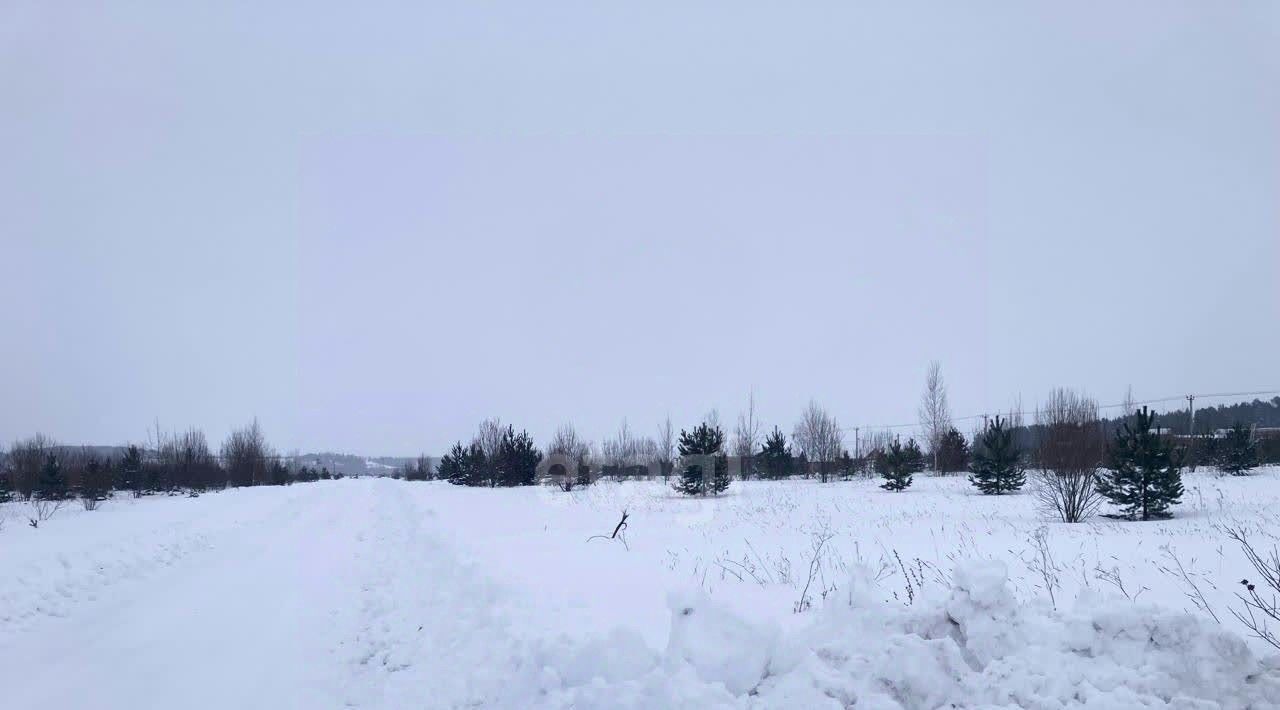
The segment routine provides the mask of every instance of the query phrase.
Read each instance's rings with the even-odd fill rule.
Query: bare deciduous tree
[[[630,431],[627,421],[623,419],[616,434],[613,438],[604,440],[601,444],[601,456],[603,465],[611,469],[621,469],[631,464],[635,457],[635,441]]]
[[[730,452],[739,464],[741,477],[746,478],[750,477],[753,472],[752,460],[760,441],[760,424],[756,417],[754,391],[749,393],[747,410],[739,415]]]
[[[1096,477],[1103,460],[1104,440],[1096,401],[1080,393],[1059,387],[1051,392],[1044,405],[1036,412],[1036,462],[1038,470],[1034,476],[1034,492],[1041,506],[1049,513],[1068,523],[1081,522],[1095,513],[1102,500],[1096,488]]]
[[[658,427],[658,436],[655,444],[655,462],[659,467],[664,483],[668,482],[669,477],[674,469],[676,450],[676,434],[669,415]]]
[[[615,437],[602,441],[600,449],[604,475],[631,477],[646,475],[649,471],[649,464],[659,456],[659,446],[652,439],[645,437],[636,437],[631,431],[628,424],[624,418]]]
[[[222,446],[221,455],[231,484],[237,486],[265,485],[269,483],[270,461],[275,455],[267,443],[256,417],[249,426],[232,432]]]
[[[83,507],[87,511],[93,511],[98,509],[102,503],[110,498],[112,491],[112,482],[109,462],[105,462],[92,453],[87,451],[78,475],[78,482],[73,489],[77,492]]]
[[[940,362],[932,361],[927,372],[925,388],[918,411],[922,433],[932,455],[934,472],[938,470],[938,451],[943,439],[950,430],[952,426],[946,387],[940,372]]]
[[[1013,403],[1012,408],[1008,415],[1009,425],[1014,428],[1023,427],[1025,419],[1024,414],[1023,399],[1020,393]]]
[[[652,437],[641,437],[636,441],[634,465],[638,474],[642,469],[645,475],[652,476],[659,468],[654,464],[660,464],[660,451],[658,443]]]
[[[831,472],[833,463],[843,454],[843,435],[836,419],[815,402],[811,401],[802,414],[793,431],[793,444],[810,462],[818,465],[821,481],[826,482]]]
[[[558,428],[546,449],[547,457],[562,456],[571,463],[566,467],[576,470],[551,471],[550,474],[557,485],[567,492],[577,486],[589,483],[592,463],[592,445],[579,435],[571,424],[565,424]]]
[[[430,481],[433,477],[433,469],[431,460],[424,452],[413,460],[405,463],[401,469],[392,477],[401,477],[405,480],[410,481]],[[304,480],[302,476],[298,476],[299,480]]]
[[[862,435],[861,448],[862,465],[864,466],[864,474],[884,473],[883,460],[883,454],[896,439],[895,435],[892,430],[868,431]]]
[[[12,471],[10,467],[10,462],[8,453],[0,446],[0,503],[8,502],[11,498],[14,487]],[[0,528],[3,528],[3,515],[0,515]]]
[[[559,454],[573,459],[581,463],[587,463],[591,457],[591,444],[579,435],[572,424],[564,424],[558,428],[546,450],[548,454]]]
[[[507,431],[499,418],[491,418],[481,422],[475,439],[487,459],[492,460],[496,457],[504,435]]]
[[[1124,398],[1122,401],[1122,410],[1124,418],[1128,419],[1134,415],[1136,411],[1136,406],[1132,386],[1128,385]]]
[[[215,488],[222,488],[225,484],[222,473],[202,431],[194,428],[180,434],[157,433],[156,464],[157,474],[155,484],[157,490],[168,492],[184,487],[194,492]]]
[[[40,469],[47,455],[56,445],[52,439],[42,434],[37,434],[29,438],[16,441],[11,447],[8,457],[8,467],[11,477],[13,489],[18,496],[24,499],[30,499],[36,488]]]

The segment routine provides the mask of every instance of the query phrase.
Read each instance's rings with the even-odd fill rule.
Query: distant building
[[[1251,428],[1254,439],[1267,439],[1280,438],[1280,427],[1260,427],[1255,426]],[[1231,429],[1223,428],[1219,428],[1213,434],[1214,438],[1225,438]]]

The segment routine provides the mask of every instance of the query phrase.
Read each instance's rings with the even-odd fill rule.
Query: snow
[[[1193,473],[1175,519],[1141,524],[1100,518],[1076,527],[1049,522],[1035,511],[1031,496],[975,496],[963,479],[920,476],[906,493],[883,492],[872,482],[737,482],[721,499],[687,500],[655,482],[603,483],[569,494],[544,488],[484,490],[382,479],[341,480],[186,497],[117,498],[92,513],[69,507],[35,529],[26,526],[24,505],[7,503],[0,545],[0,704],[7,708],[436,708],[795,707],[1280,708],[1280,658],[1244,632],[1231,615],[1235,583],[1252,571],[1220,529],[1242,525],[1268,546],[1279,532],[1280,469],[1240,479]],[[611,532],[624,509],[630,514],[624,540],[586,539]],[[1189,600],[1194,582],[1212,615]],[[809,605],[795,612],[807,581]]]
[[[669,667],[676,668],[687,663],[703,681],[722,683],[733,695],[742,695],[754,689],[767,672],[778,636],[777,629],[754,624],[715,604],[704,593],[671,593],[668,603],[671,615],[671,625],[666,655]]]

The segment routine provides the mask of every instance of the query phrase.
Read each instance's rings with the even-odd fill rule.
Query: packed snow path
[[[20,582],[0,602],[0,670],[5,708],[298,708],[451,706],[472,700],[468,682],[489,680],[457,669],[484,667],[477,653],[499,653],[505,640],[497,630],[490,639],[492,598],[436,541],[422,534],[423,520],[432,514],[419,508],[403,486],[390,481],[355,481],[332,484],[240,491],[201,498],[121,504],[66,522],[82,535],[101,536],[76,552],[44,558],[28,549],[25,563],[3,571]],[[62,521],[52,521],[23,540],[56,549]],[[221,497],[234,500],[234,505],[209,504]],[[413,679],[411,684],[397,682],[397,675]]]
[[[0,708],[211,708],[815,708],[1021,707],[1026,708],[1280,708],[1280,657],[1261,658],[1234,632],[1182,611],[1087,595],[1056,610],[1041,602],[1017,599],[1002,560],[959,559],[946,584],[932,582],[907,606],[861,562],[850,562],[843,582],[805,614],[790,613],[790,587],[721,580],[714,600],[660,555],[717,530],[708,540],[722,546],[746,521],[766,522],[774,545],[784,543],[789,525],[808,521],[777,495],[861,496],[839,509],[876,511],[875,499],[856,486],[741,486],[737,497],[691,502],[646,485],[596,486],[583,498],[532,490],[480,490],[383,480],[351,480],[221,492],[207,496],[114,500],[93,514],[70,509],[34,531],[21,525],[22,506],[12,505],[0,541]],[[585,531],[613,523],[618,506],[631,509],[637,533],[628,544],[585,544]],[[898,496],[888,514],[899,515],[914,499]],[[1126,528],[1148,535],[1160,527]]]

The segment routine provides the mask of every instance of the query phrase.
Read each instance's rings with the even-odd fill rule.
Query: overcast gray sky
[[[68,443],[141,441],[150,425],[204,428],[214,442],[256,414],[278,448],[394,454],[437,453],[494,414],[543,440],[564,420],[598,439],[624,419],[645,434],[667,413],[686,428],[713,406],[730,422],[754,387],[765,421],[789,430],[804,403],[815,397],[849,426],[912,421],[928,361],[940,360],[958,416],[1007,406],[1020,393],[1029,406],[1054,385],[1082,386],[1103,402],[1118,401],[1131,383],[1138,397],[1280,386],[1280,2],[836,3],[96,3],[8,0],[0,5],[0,298],[0,440],[42,431]]]

